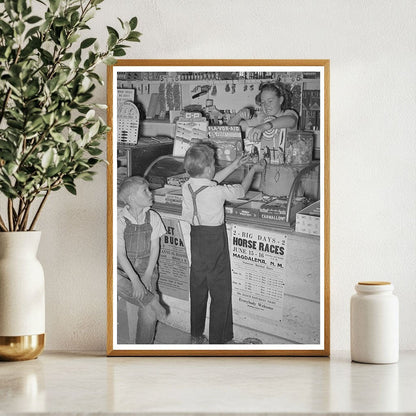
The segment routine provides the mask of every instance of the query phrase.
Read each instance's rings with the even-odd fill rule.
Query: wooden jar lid
[[[380,281],[361,281],[363,282],[358,282],[359,285],[390,285],[391,283],[392,282]]]

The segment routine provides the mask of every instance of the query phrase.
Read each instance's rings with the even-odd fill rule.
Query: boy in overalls
[[[184,168],[191,177],[182,187],[183,196],[182,211],[182,219],[191,224],[191,260],[190,283],[191,321],[192,344],[200,344],[208,342],[204,334],[208,293],[211,298],[210,313],[209,338],[209,344],[222,344],[232,341],[233,336],[231,271],[226,228],[224,221],[224,204],[226,200],[233,200],[243,197],[250,187],[255,173],[263,170],[263,166],[257,163],[253,166],[240,184],[232,185],[217,185],[234,171],[249,160],[247,156],[241,156],[221,171],[215,174],[215,151],[209,144],[199,143],[190,147],[186,153],[184,160]]]
[[[153,200],[147,181],[140,177],[136,176],[127,178],[120,186],[118,193],[117,228],[117,294],[130,303],[139,307],[136,337],[136,344],[146,344],[153,343],[157,321],[165,317],[167,311],[160,305],[156,289],[158,274],[157,261],[160,248],[160,238],[166,231],[161,219],[155,211],[150,210]]]

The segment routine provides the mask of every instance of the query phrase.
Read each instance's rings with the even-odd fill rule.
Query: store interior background
[[[356,282],[362,280],[385,280],[393,282],[400,304],[400,346],[402,350],[416,349],[416,302],[416,86],[415,71],[416,3],[412,0],[368,0],[364,2],[347,2],[343,0],[291,1],[262,0],[196,1],[155,2],[151,0],[136,2],[105,0],[91,25],[92,34],[104,45],[107,36],[106,25],[117,27],[117,16],[125,20],[137,15],[139,22],[138,30],[143,33],[141,43],[135,44],[128,50],[127,59],[330,59],[330,244],[331,350],[349,350],[349,302]],[[94,182],[79,182],[77,198],[62,191],[52,196],[39,223],[42,236],[39,258],[44,267],[46,283],[46,350],[105,350],[107,321],[106,277],[107,272],[106,195],[106,168],[102,164]],[[95,102],[106,102],[106,87],[96,89]],[[100,70],[104,77],[106,69],[103,65]]]

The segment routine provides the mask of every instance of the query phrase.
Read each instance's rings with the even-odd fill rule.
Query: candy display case
[[[233,220],[243,223],[253,223],[272,228],[294,229],[294,224],[297,212],[318,199],[319,162],[312,162],[306,165],[299,165],[295,168],[287,165],[283,166],[272,165],[266,169],[265,173],[256,173],[250,189],[244,198],[234,201],[228,201],[225,208],[226,220]],[[150,164],[144,173],[145,178],[149,181],[151,189],[155,190],[155,208],[181,214],[181,202],[180,185],[188,179],[183,164],[183,158],[170,155],[165,155],[157,158]],[[251,165],[246,165],[236,170],[223,181],[227,184],[240,184]],[[315,172],[314,191],[304,196],[305,189],[311,186],[305,179]],[[225,167],[228,162],[222,161],[215,167],[219,170]],[[272,180],[267,182],[267,172],[271,172]],[[290,171],[291,175],[282,175],[283,171]]]

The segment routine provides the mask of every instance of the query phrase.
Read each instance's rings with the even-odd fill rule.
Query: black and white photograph
[[[329,61],[166,61],[162,62],[126,60],[108,68],[108,120],[112,120],[108,143],[110,200],[108,217],[110,270],[108,289],[108,355],[328,355],[329,351],[329,187]]]

